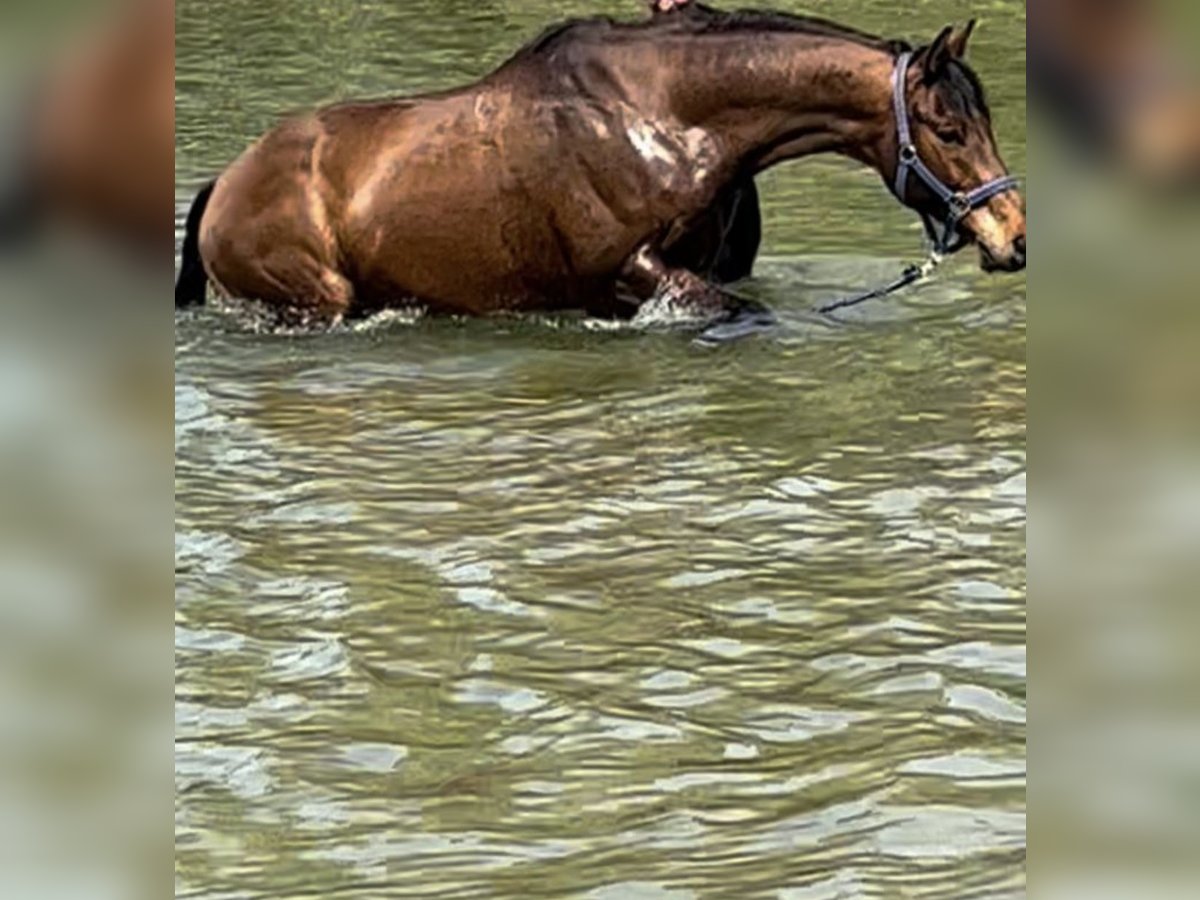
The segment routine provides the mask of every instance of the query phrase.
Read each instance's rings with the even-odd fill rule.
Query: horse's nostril
[[[1015,239],[1014,244],[1014,250],[1023,260],[1026,255],[1026,238],[1024,234]]]

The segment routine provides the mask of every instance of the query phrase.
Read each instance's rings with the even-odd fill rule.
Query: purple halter
[[[914,174],[947,206],[947,216],[942,223],[942,233],[938,235],[931,217],[922,214],[925,224],[938,252],[950,252],[962,245],[957,242],[959,224],[973,211],[995,196],[1017,188],[1020,182],[1016,176],[1007,175],[990,181],[969,191],[952,190],[923,162],[913,141],[907,103],[907,74],[912,57],[910,51],[899,55],[893,75],[893,104],[897,122],[899,155],[895,186],[895,193],[901,201],[905,201],[910,174]]]

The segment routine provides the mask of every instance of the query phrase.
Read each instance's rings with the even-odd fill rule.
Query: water
[[[891,276],[919,250],[919,230],[868,174],[836,160],[784,166],[764,179],[768,256],[748,290],[780,313],[778,334],[712,350],[675,335],[592,331],[575,322],[396,322],[321,336],[258,335],[211,311],[179,318],[176,330],[176,877],[179,896],[708,898],[996,897],[1022,894],[1025,851],[1025,279],[982,276],[972,259],[955,260],[928,286],[826,322],[807,312],[822,299]],[[561,12],[632,10],[629,3],[179,1],[177,189],[181,216],[192,191],[283,112],[339,97],[446,86],[480,74]],[[1024,168],[1024,5],[1001,1],[981,27],[973,57],[991,91],[1001,144],[1015,171]],[[953,17],[957,3],[926,3],[899,17],[890,2],[844,2],[834,15],[873,30],[930,36]]]

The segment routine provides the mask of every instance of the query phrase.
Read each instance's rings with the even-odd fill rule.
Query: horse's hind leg
[[[307,309],[311,309],[312,315],[319,321],[334,325],[339,324],[353,308],[355,297],[353,285],[344,275],[329,268],[323,268],[317,277],[315,290],[308,298]]]
[[[711,284],[688,270],[668,267],[656,251],[647,246],[642,248],[627,261],[622,273],[625,284],[643,301],[634,321],[646,324],[673,324],[697,326],[705,329],[702,336],[705,340],[724,342],[734,340],[768,329],[776,323],[774,315],[764,306],[756,301],[735,296]]]
[[[353,286],[347,277],[310,252],[280,250],[267,256],[261,266],[263,276],[274,285],[274,301],[279,305],[285,319],[304,325],[338,325],[353,306],[355,297]]]
[[[352,309],[356,300],[353,284],[342,274],[307,252],[279,249],[254,262],[244,265],[213,265],[213,277],[220,290],[228,296],[264,302],[276,312],[284,323],[292,325],[337,325]]]

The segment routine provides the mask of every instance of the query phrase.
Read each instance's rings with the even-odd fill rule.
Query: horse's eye
[[[935,131],[936,135],[941,142],[956,145],[965,145],[965,135],[961,129],[953,128],[937,128]]]

